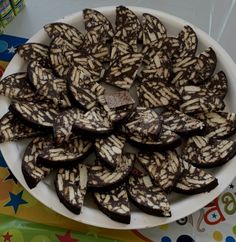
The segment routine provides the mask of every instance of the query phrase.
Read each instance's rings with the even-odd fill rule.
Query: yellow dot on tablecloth
[[[30,241],[31,242],[51,242],[51,241],[47,236],[41,235],[36,235],[38,236],[34,236]]]
[[[232,228],[233,233],[236,235],[236,226],[235,224]]]
[[[214,231],[213,233],[213,237],[215,241],[222,241],[223,240],[223,236],[221,232],[219,231]]]
[[[159,226],[160,230],[166,231],[167,229],[168,231],[169,225],[167,224],[163,224],[165,225],[161,225]]]

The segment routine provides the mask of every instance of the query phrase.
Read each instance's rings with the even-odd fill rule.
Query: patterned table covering
[[[145,241],[168,242],[236,242],[236,178],[232,183],[221,195],[205,207],[191,215],[173,223],[149,229],[138,230],[120,231],[98,228],[73,221],[58,214],[49,209],[36,200],[19,184],[17,180],[8,168],[6,163],[0,152],[0,242],[91,242],[131,241],[138,242]],[[6,35],[0,35],[0,77],[13,56],[16,48],[19,44],[24,43],[27,39]]]

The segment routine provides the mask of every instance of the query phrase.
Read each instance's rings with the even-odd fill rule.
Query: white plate
[[[209,193],[205,193],[191,196],[185,196],[176,194],[172,194],[170,198],[172,217],[168,218],[161,218],[145,214],[138,210],[132,207],[132,212],[131,223],[127,225],[113,221],[107,217],[97,209],[90,199],[87,199],[80,215],[76,215],[72,213],[60,203],[58,198],[54,190],[52,179],[48,179],[38,184],[36,188],[30,190],[24,180],[21,170],[21,160],[27,142],[14,142],[2,144],[0,146],[3,155],[10,169],[18,180],[31,195],[48,207],[60,214],[72,219],[83,223],[100,227],[116,229],[137,229],[153,227],[159,225],[169,223],[177,220],[192,213],[206,205],[219,195],[230,183],[234,179],[236,172],[236,157],[222,167],[210,171],[217,177],[219,184],[216,188]],[[227,107],[231,111],[236,111],[236,78],[236,68],[235,64],[228,54],[223,49],[219,44],[198,28],[183,20],[168,14],[154,10],[137,7],[130,7],[137,15],[141,17],[142,13],[146,12],[154,15],[160,18],[168,30],[168,34],[176,35],[184,25],[191,25],[196,32],[199,40],[198,52],[210,46],[215,50],[218,59],[217,70],[224,70],[229,81],[229,89],[226,100]],[[25,63],[17,54],[12,60],[5,71],[4,76],[21,71],[25,69]],[[84,31],[82,15],[81,11],[59,20],[73,25],[79,29]],[[49,43],[49,39],[42,29],[29,40],[29,42]],[[107,7],[97,8],[104,14],[114,23],[115,17],[115,6]],[[0,115],[7,113],[9,102],[5,97],[0,97]]]

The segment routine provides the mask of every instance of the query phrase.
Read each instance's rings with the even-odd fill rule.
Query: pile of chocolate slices
[[[197,55],[198,38],[191,26],[184,26],[177,36],[169,36],[165,27],[157,17],[144,12],[141,20],[131,10],[123,6],[116,7],[115,27],[101,12],[90,9],[84,9],[83,14],[86,33],[82,33],[73,26],[59,22],[47,24],[44,29],[51,40],[49,46],[39,43],[27,43],[19,47],[17,52],[27,63],[27,72],[13,73],[0,81],[0,94],[9,97],[11,101],[8,112],[0,119],[0,142],[16,141],[27,138],[33,138],[26,148],[22,161],[22,172],[29,187],[34,188],[41,180],[55,172],[55,189],[60,201],[71,211],[79,215],[87,193],[92,193],[98,208],[112,219],[124,223],[130,223],[132,203],[148,214],[160,216],[172,216],[167,194],[174,192],[193,194],[210,191],[218,185],[217,179],[206,169],[222,165],[231,159],[236,154],[236,143],[228,138],[236,132],[236,114],[222,111],[225,107],[224,100],[227,90],[227,79],[223,71],[215,72],[217,57],[211,46]],[[128,143],[137,148],[137,152],[130,153],[131,149],[126,149]],[[95,154],[95,158],[89,154]],[[175,149],[182,144],[181,148]]]

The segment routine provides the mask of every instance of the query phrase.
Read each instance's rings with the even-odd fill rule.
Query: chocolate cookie
[[[100,12],[96,10],[92,9],[84,9],[83,12],[83,16],[85,25],[85,29],[89,32],[92,31],[96,33],[97,38],[101,39],[100,40],[105,42],[111,40],[114,35],[114,31],[112,25],[108,19]]]
[[[134,154],[127,153],[129,154],[123,154],[121,159],[116,168],[114,171],[112,171],[103,166],[99,165],[97,165],[89,167],[88,187],[92,189],[92,190],[101,191],[110,190],[124,183],[124,182],[128,177],[132,169],[134,160],[135,158]]]
[[[143,44],[152,46],[154,43],[162,41],[162,42],[165,41],[165,40],[167,36],[167,31],[165,27],[160,20],[156,17],[150,14],[146,13],[144,13],[143,16]]]
[[[162,81],[155,78],[147,80],[146,79],[141,82],[137,88],[137,92],[139,100],[139,105],[144,106],[150,108],[154,108],[168,106],[172,106],[180,102],[181,98],[174,86],[169,85],[166,83]]]
[[[55,181],[55,186],[56,192],[59,198],[60,202],[72,212],[76,214],[80,214],[83,204],[85,195],[86,195],[87,186],[88,174],[86,166],[82,164],[78,164],[78,165],[74,167],[69,169],[61,168],[57,173]]]
[[[113,134],[105,138],[97,139],[95,142],[95,146],[97,155],[102,159],[111,170],[113,170],[119,165],[120,161],[122,158],[122,154],[126,139],[122,136]]]
[[[132,46],[131,46],[127,43],[118,38],[114,37],[113,40],[111,48],[111,54],[110,58],[112,62],[113,61],[117,58],[119,58],[123,55],[131,53],[133,53],[133,49]]]
[[[26,182],[30,189],[34,188],[38,183],[52,172],[52,168],[47,168],[37,164],[36,161],[39,154],[47,147],[51,145],[52,141],[53,140],[49,137],[37,137],[32,140],[28,145],[25,151],[22,161],[22,166],[21,164],[22,172],[23,174]]]
[[[60,36],[61,37],[70,43],[78,48],[80,47],[83,42],[84,38],[83,34],[76,28],[73,26],[66,23],[58,22],[54,22],[56,23],[50,23],[44,26],[44,29],[50,38],[53,39],[56,37]]]
[[[95,202],[100,210],[110,218],[115,221],[127,224],[131,223],[130,222],[130,206],[125,184],[120,186],[107,192],[95,192],[94,194]]]
[[[155,54],[150,59],[146,58],[146,63],[149,63],[143,67],[141,73],[140,72],[141,77],[142,77],[149,80],[150,79],[154,79],[154,78],[159,80],[159,79],[165,82],[169,82],[171,80],[172,76],[172,65],[170,60],[168,56],[165,51],[159,50],[155,52]],[[150,57],[150,52],[149,55]]]
[[[46,64],[50,63],[49,62],[49,48],[47,45],[36,43],[27,43],[23,44],[17,48],[17,53],[26,61],[36,61]]]
[[[205,192],[209,192],[213,189],[218,185],[218,180],[214,176],[209,173],[205,172],[205,171],[195,167],[189,163],[184,161],[182,161],[182,167],[181,165],[182,174],[179,179],[174,189],[176,192],[188,195],[197,194]]]
[[[229,137],[235,133],[236,131],[236,113],[218,112],[211,112],[207,113],[200,113],[195,115],[196,118],[201,120],[205,125],[204,135],[207,135],[207,137],[212,138],[220,139]]]
[[[148,172],[151,178],[155,184],[159,186],[162,190],[169,193],[175,185],[180,175],[180,172],[181,162],[176,151],[169,151],[165,152],[143,153],[139,153],[137,157],[138,160]]]
[[[207,89],[203,87],[191,85],[187,85],[189,86],[184,86],[179,89],[179,92],[183,100],[183,101],[180,106],[180,110],[185,113],[198,113],[205,112],[218,111],[224,109],[225,105],[222,99],[214,95],[214,93]]]
[[[205,81],[203,85],[215,95],[223,99],[226,95],[228,90],[228,82],[225,73],[223,71],[219,71],[219,72],[212,76],[212,77]]]
[[[132,112],[134,107],[134,101],[130,95],[127,91],[120,91],[116,92],[112,92],[112,93],[105,92],[105,94],[98,97],[98,100],[107,114],[108,117],[111,122],[115,125],[123,123],[126,121]]]
[[[2,95],[15,100],[32,100],[35,96],[35,92],[34,92],[29,84],[29,83],[26,72],[18,72],[20,73],[16,73],[9,75],[1,80],[0,83],[0,95]]]
[[[175,56],[174,58],[175,62],[177,62],[181,59],[187,56],[194,56],[196,52],[198,44],[198,39],[196,34],[194,30],[190,26],[186,25],[180,32],[178,36],[179,41],[181,42],[181,46],[179,51],[179,55]]]
[[[34,87],[37,93],[38,94],[42,96],[46,99],[50,100],[57,106],[62,108],[66,108],[71,106],[71,104],[67,94],[67,84],[65,79],[58,78],[56,77],[51,69],[43,67],[40,63],[36,62],[31,62],[28,66],[28,73],[29,79],[31,83]]]
[[[10,106],[9,105],[9,110],[18,118],[23,122],[32,127],[34,127],[40,129],[49,129],[51,130],[53,126],[54,120],[58,114],[58,110],[56,109],[54,105],[47,103],[39,103],[20,101],[22,102],[12,102]]]
[[[105,70],[101,62],[96,59],[91,55],[88,54],[88,53],[81,51],[68,51],[64,53],[66,57],[68,62],[73,66],[77,68],[82,71],[85,75],[90,76],[93,81],[97,81],[101,79],[103,77]]]
[[[65,142],[68,142],[70,137],[72,133],[72,129],[73,125],[83,112],[81,110],[74,108],[72,109],[66,110],[62,112],[58,113],[59,114],[55,117],[53,126],[54,136],[56,144],[61,144]]]
[[[91,149],[93,144],[91,142],[76,136],[71,136],[68,142],[63,144],[59,146],[56,146],[52,145],[51,147],[44,149],[38,157],[37,159],[37,163],[47,167],[56,167],[54,168],[63,167],[67,167],[76,164],[85,157],[87,156]]]
[[[140,177],[136,177],[131,175],[127,184],[127,188],[128,194],[130,198],[134,205],[138,207],[141,210],[151,215],[158,216],[170,217],[171,215],[170,206],[168,201],[166,197],[159,187],[154,185],[151,180],[149,176],[144,175]]]
[[[87,49],[88,53],[97,59],[101,62],[106,62],[110,61],[110,50],[108,45],[104,42],[100,41],[101,36],[97,34],[97,32],[96,30],[92,30],[88,32],[87,32],[85,36],[85,40],[83,46],[83,48]]]
[[[173,110],[169,111],[166,111],[161,114],[161,115],[163,119],[163,127],[177,133],[182,136],[189,136],[195,134],[202,133],[202,132],[205,127],[204,122],[198,120],[198,119],[191,117],[177,110]]]
[[[0,120],[0,143],[8,142],[13,141],[29,138],[39,136],[40,136],[44,133],[42,131],[35,129],[32,128],[27,126],[15,117],[11,112],[7,112]]]
[[[96,107],[93,108],[77,119],[73,126],[73,128],[81,133],[85,134],[102,135],[110,133],[113,129],[113,126],[107,116],[107,113],[101,109],[100,109]]]
[[[120,57],[122,58],[118,58],[111,63],[110,68],[106,71],[104,79],[104,81],[108,83],[109,84],[116,86],[120,88],[129,90],[133,83],[139,68],[141,65],[143,56],[141,53],[137,53],[132,53],[126,54],[122,56]]]
[[[137,41],[137,37],[140,41],[142,39],[142,35],[143,31],[141,22],[140,21],[134,12],[130,9],[124,6],[117,6],[116,9],[116,30],[119,31],[123,31],[123,33],[125,29],[126,34],[122,35],[125,37],[128,37],[128,39],[126,38],[122,39],[128,43],[130,43],[130,37],[130,36],[134,36],[132,38],[136,41]]]
[[[197,67],[196,67],[198,71],[198,79],[193,79],[193,82],[196,84],[200,82],[204,81],[211,77],[214,72],[217,62],[217,58],[214,50],[210,47],[204,51],[199,55],[198,60]]]
[[[192,136],[194,137],[189,138],[182,152],[182,153],[181,157],[188,162],[199,168],[210,168],[223,165],[231,159],[236,155],[236,144],[234,141],[226,140],[210,140],[209,138],[201,136]]]
[[[124,126],[125,132],[130,135],[133,136],[139,137],[144,141],[148,141],[149,139],[158,140],[159,135],[161,131],[162,123],[162,119],[159,114],[148,108],[142,107],[137,107]]]
[[[175,133],[162,127],[162,129],[158,139],[153,139],[149,138],[148,140],[142,140],[142,138],[138,136],[134,136],[128,135],[127,138],[130,143],[135,146],[136,146],[141,149],[154,150],[165,150],[175,148],[181,145],[181,137]]]
[[[195,80],[198,80],[198,69],[197,71],[198,58],[190,56],[188,56],[184,58],[179,60],[177,63],[173,63],[173,68],[172,70],[174,74],[173,78],[171,81],[171,83],[177,87],[177,88],[194,83]]]
[[[57,75],[62,78],[63,78],[67,79],[70,68],[70,64],[67,60],[65,56],[65,52],[68,51],[72,50],[76,50],[75,46],[74,46],[70,43],[62,38],[61,36],[56,36],[51,42],[49,51],[50,53],[50,61],[52,68]]]
[[[96,106],[97,102],[97,97],[103,95],[103,94],[105,90],[101,85],[94,81],[88,76],[85,75],[80,69],[76,67],[72,67],[69,75],[68,82],[68,86],[69,90],[74,102],[75,102],[81,107],[88,110]]]

